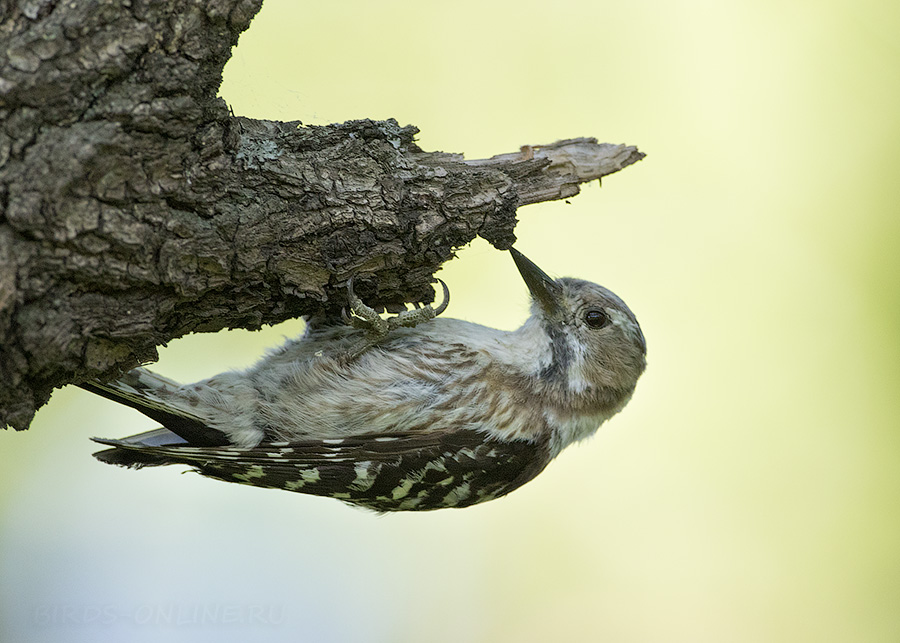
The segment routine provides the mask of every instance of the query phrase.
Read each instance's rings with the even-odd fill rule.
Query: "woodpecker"
[[[131,407],[162,424],[161,428],[122,439],[92,439],[111,448],[93,454],[102,462],[131,467],[185,464],[205,476],[226,481],[335,498],[379,512],[460,508],[501,497],[533,479],[566,447],[589,436],[627,404],[645,367],[646,342],[634,314],[619,297],[598,284],[574,278],[552,279],[516,249],[509,250],[532,298],[531,315],[520,329],[508,332],[456,319],[434,318],[446,308],[450,296],[444,283],[442,305],[418,307],[385,320],[355,296],[351,279],[348,284],[350,310],[343,324],[311,318],[303,335],[272,352],[247,371],[225,373],[185,386],[140,367],[111,382],[90,381],[81,387]]]

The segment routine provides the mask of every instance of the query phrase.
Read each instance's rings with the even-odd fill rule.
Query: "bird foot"
[[[418,302],[414,304],[415,308],[404,311],[392,317],[382,318],[375,310],[364,303],[355,293],[353,289],[354,278],[350,277],[347,285],[350,313],[346,309],[342,309],[342,317],[345,323],[358,329],[365,330],[370,337],[376,341],[380,340],[393,330],[400,327],[414,327],[420,323],[433,319],[445,311],[449,303],[449,290],[447,286],[442,280],[438,279],[443,291],[442,302],[435,308],[430,305],[421,306]]]

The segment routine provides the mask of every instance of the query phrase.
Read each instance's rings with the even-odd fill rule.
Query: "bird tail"
[[[98,460],[107,464],[137,469],[149,466],[159,466],[176,463],[172,459],[152,453],[152,448],[145,451],[141,447],[133,445],[122,445],[121,441],[99,438],[91,438],[94,442],[113,447],[95,452],[93,456]]]
[[[124,374],[112,382],[103,382],[95,380],[78,384],[81,388],[135,409],[163,425],[168,435],[195,446],[224,446],[230,443],[226,435],[221,431],[210,427],[205,419],[185,409],[183,404],[174,403],[185,399],[179,394],[180,384],[142,368],[137,368]],[[129,444],[140,445],[142,440],[148,439],[152,431],[127,438]],[[97,457],[104,461],[109,459]]]

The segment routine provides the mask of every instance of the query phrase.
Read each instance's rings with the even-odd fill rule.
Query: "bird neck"
[[[620,411],[630,399],[634,389],[624,390],[591,380],[584,360],[588,358],[583,350],[579,350],[565,330],[545,323],[538,316],[531,316],[523,326],[509,334],[509,347],[504,353],[512,370],[522,375],[518,386],[528,391],[524,399],[539,400],[543,407],[543,414],[552,433],[550,444],[554,455],[573,442],[578,441],[594,433],[601,424]]]

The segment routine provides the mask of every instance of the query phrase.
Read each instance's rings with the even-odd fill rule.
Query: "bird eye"
[[[602,328],[608,325],[611,320],[605,311],[598,309],[591,309],[586,312],[584,318],[586,324],[590,327],[596,329]]]

